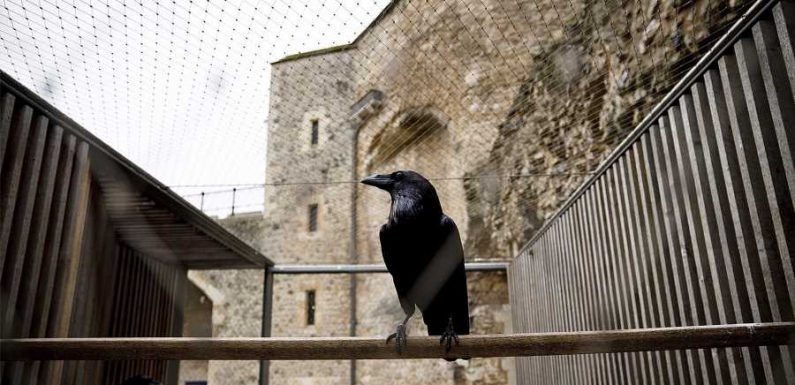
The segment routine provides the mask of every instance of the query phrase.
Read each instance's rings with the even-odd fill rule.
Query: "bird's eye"
[[[396,179],[402,179],[404,177],[404,173],[400,171],[396,172],[395,175]]]

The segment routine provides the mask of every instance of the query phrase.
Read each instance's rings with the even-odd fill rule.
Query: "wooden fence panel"
[[[105,193],[94,178],[89,143],[63,128],[51,112],[40,108],[23,93],[3,82],[0,88],[0,237],[0,326],[4,338],[53,337],[176,336],[181,334],[181,298],[186,272],[180,264],[167,264],[136,251],[118,239],[102,199]],[[96,361],[0,362],[0,384],[84,384],[119,383],[131,375],[144,373],[165,382],[169,378],[174,382],[178,366],[172,361],[122,361],[109,365]]]
[[[517,332],[569,331],[792,321],[795,317],[795,71],[795,4],[791,1],[779,1],[755,6],[672,92],[561,209],[524,248],[510,269],[514,326]],[[795,345],[783,346],[608,354],[567,358],[522,358],[517,361],[517,376],[520,383],[681,384],[795,384]]]

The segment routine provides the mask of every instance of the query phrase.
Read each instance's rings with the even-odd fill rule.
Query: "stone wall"
[[[293,57],[273,64],[264,216],[229,218],[223,224],[278,263],[381,263],[377,233],[389,210],[388,194],[349,182],[373,172],[413,169],[433,179],[445,210],[460,226],[468,260],[509,259],[665,93],[737,12],[738,3],[721,1],[586,1],[520,0],[512,2],[486,1],[396,1],[351,45]],[[341,275],[279,276],[274,283],[273,336],[343,336],[348,334],[350,277]],[[512,359],[474,359],[450,363],[439,360],[357,361],[357,384],[511,384]],[[258,335],[261,272],[201,272],[196,275],[225,295],[220,304],[213,299],[213,335]],[[388,335],[403,317],[388,274],[357,276],[356,305],[357,335]],[[470,312],[473,318],[473,333],[502,333],[511,331],[507,289],[504,274],[469,274]],[[348,384],[349,362],[284,362],[270,366],[273,384]],[[211,384],[254,383],[255,363],[224,364],[215,369],[210,364]],[[316,324],[306,325],[306,291],[315,290],[317,297]],[[308,205],[318,204],[318,230],[308,231]],[[375,91],[384,97],[361,112],[354,109]],[[419,316],[409,324],[411,336],[426,333]],[[312,120],[318,120],[318,141],[311,144]],[[354,202],[356,230],[352,235],[351,216]],[[253,321],[233,321],[239,317],[255,317]]]
[[[261,333],[261,327],[263,275],[263,270],[204,270],[189,272],[189,279],[212,300],[212,337],[259,337]],[[230,361],[212,360],[207,367],[207,384],[256,384],[259,376],[259,361]]]
[[[213,304],[209,297],[198,287],[189,280],[187,286],[184,307],[184,323],[182,333],[182,337],[212,337],[212,312]],[[186,360],[180,362],[178,384],[183,384],[188,381],[206,381],[208,377],[208,361],[202,361]]]
[[[503,113],[504,118],[497,124],[498,132],[489,151],[489,161],[469,172],[475,174],[497,170],[502,174],[528,176],[524,177],[473,180],[466,185],[467,199],[471,204],[470,219],[486,230],[470,238],[470,245],[477,249],[493,250],[502,255],[515,255],[517,247],[527,242],[534,232],[582,182],[588,172],[592,171],[644,117],[722,33],[744,4],[733,1],[644,1],[579,2],[575,12],[569,13],[563,25],[550,25],[553,38],[546,40],[530,57],[514,98]],[[551,2],[545,2],[546,17],[556,14]]]

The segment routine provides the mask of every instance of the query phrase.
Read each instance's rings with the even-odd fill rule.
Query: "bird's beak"
[[[365,178],[360,181],[362,184],[369,185],[383,189],[388,189],[391,185],[393,181],[389,175],[383,175],[375,174]]]

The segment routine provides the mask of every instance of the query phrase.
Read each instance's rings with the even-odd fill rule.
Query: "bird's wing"
[[[387,225],[383,225],[380,230],[379,234],[383,259],[388,270],[392,277],[399,299],[401,306],[406,314],[411,314],[414,310],[414,303],[409,300],[407,296],[413,281],[413,274],[407,268],[405,258],[401,264],[401,258],[402,248],[399,240],[395,239],[394,228],[391,232]]]
[[[396,243],[393,238],[394,237],[386,224],[381,226],[379,233],[382,255],[387,269],[391,274],[397,267],[397,262],[400,258],[396,254]]]
[[[423,317],[429,328],[430,334],[440,334],[439,327],[443,331],[447,324],[448,320],[452,315],[456,332],[460,334],[468,334],[469,330],[468,313],[468,301],[464,263],[464,252],[459,232],[453,220],[444,214],[440,224],[440,235],[444,237],[435,254],[413,286],[409,295],[413,298],[423,298],[423,303],[417,302],[423,312]]]

